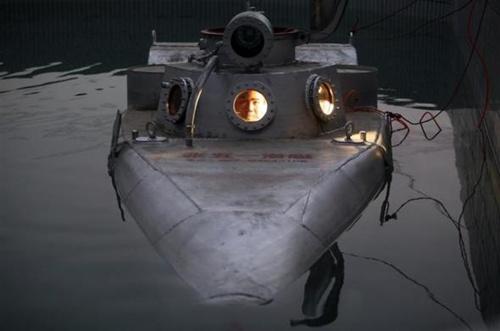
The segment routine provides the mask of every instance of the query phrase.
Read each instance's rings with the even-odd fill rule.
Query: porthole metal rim
[[[239,129],[249,132],[258,131],[268,126],[273,120],[276,114],[275,101],[271,89],[261,82],[255,81],[253,82],[243,82],[236,85],[229,91],[228,97],[226,100],[226,113],[230,122]],[[236,97],[245,90],[255,90],[262,94],[266,98],[267,104],[267,110],[264,116],[259,121],[253,122],[247,122],[238,117],[234,112],[234,102]]]
[[[323,122],[329,122],[336,118],[338,109],[339,101],[337,98],[337,93],[335,84],[333,84],[331,80],[323,76],[316,74],[312,74],[306,81],[305,93],[306,105],[309,111],[313,112],[316,117]],[[332,113],[327,115],[321,109],[318,96],[319,88],[321,84],[325,84],[328,86],[333,98],[334,103]]]
[[[192,93],[194,84],[191,78],[185,77],[177,77],[172,79],[167,82],[167,86],[163,94],[163,97],[161,101],[160,110],[165,120],[172,123],[179,123],[184,117],[187,110],[188,103]],[[179,86],[181,90],[181,101],[179,109],[175,115],[170,114],[167,108],[168,104],[169,96],[171,91],[174,86]]]

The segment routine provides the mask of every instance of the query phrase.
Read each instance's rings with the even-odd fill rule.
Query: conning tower
[[[168,136],[185,137],[191,142],[193,138],[225,138],[248,139],[275,138],[302,138],[315,137],[345,125],[345,115],[339,100],[340,81],[334,64],[302,61],[296,60],[295,47],[306,42],[311,36],[294,28],[274,27],[263,13],[251,8],[234,16],[224,28],[213,28],[202,30],[198,53],[189,57],[189,61],[166,64],[161,84],[156,123]]]

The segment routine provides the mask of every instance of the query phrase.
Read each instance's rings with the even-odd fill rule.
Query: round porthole
[[[227,102],[226,112],[230,121],[239,128],[246,131],[253,131],[261,129],[268,125],[273,119],[275,114],[274,99],[269,89],[263,84],[259,82],[252,82],[248,83],[242,83],[235,86],[230,92]]]
[[[191,96],[193,88],[193,81],[189,78],[174,78],[165,84],[166,87],[162,96],[161,103],[161,109],[166,120],[171,122],[176,123],[182,120],[185,114],[190,96]]]
[[[273,29],[271,23],[262,13],[254,11],[248,11],[236,15],[227,25],[224,30],[223,40],[225,53],[236,64],[244,67],[257,65],[263,61],[269,54],[273,46],[274,36]]]
[[[266,99],[262,93],[255,89],[245,89],[238,93],[234,99],[233,106],[233,110],[234,114],[236,114],[238,118],[248,123],[254,123],[260,121],[264,117],[267,112],[268,106]]]
[[[327,122],[333,119],[336,115],[335,111],[338,106],[338,99],[337,101],[335,86],[326,78],[313,73],[308,79],[306,83],[306,104],[309,110],[310,110],[322,121]]]

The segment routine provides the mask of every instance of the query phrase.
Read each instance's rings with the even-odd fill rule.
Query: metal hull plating
[[[389,123],[384,115],[377,112],[348,113],[349,110],[373,109],[376,105],[376,69],[356,66],[356,54],[352,45],[316,44],[303,45],[308,41],[321,39],[334,31],[346,2],[342,1],[318,10],[327,10],[331,23],[317,19],[318,26],[310,34],[291,28],[275,28],[263,13],[251,7],[233,17],[225,27],[203,30],[197,47],[189,43],[157,43],[155,32],[147,66],[131,68],[128,72],[128,110],[123,119],[121,143],[117,143],[122,116],[117,115],[108,167],[117,194],[157,250],[191,286],[195,288],[205,299],[268,302],[282,289],[308,270],[349,226],[357,220],[365,207],[382,189],[391,166]],[[138,137],[142,128],[146,128],[147,136]],[[352,123],[359,133],[351,137]],[[345,106],[342,98],[347,96],[348,102]]]
[[[360,215],[362,211],[384,186],[387,168],[390,163],[388,124],[384,117],[375,113],[358,113],[347,115],[358,129],[367,131],[367,142],[362,142],[353,135],[353,141],[345,143],[332,141],[333,135],[310,139],[237,140],[217,139],[196,139],[193,148],[186,148],[183,139],[171,139],[162,143],[134,143],[127,136],[116,161],[115,174],[118,191],[127,208],[161,256],[171,263],[180,276],[192,286],[206,299],[252,300],[262,303],[272,300],[276,292],[303,274],[323,253]],[[149,112],[129,110],[124,119],[124,133],[152,117]],[[339,133],[338,141],[343,139]]]

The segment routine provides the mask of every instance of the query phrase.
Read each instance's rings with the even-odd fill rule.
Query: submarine
[[[342,17],[347,1],[311,1],[313,17],[311,31],[274,26],[264,13],[250,6],[230,19],[225,27],[203,29],[198,43],[157,42],[155,31],[147,65],[127,69],[127,110],[117,112],[114,124],[108,168],[123,217],[123,204],[157,251],[205,301],[249,302],[263,304],[271,302],[277,293],[309,270],[344,232],[354,225],[367,205],[382,191],[392,170],[391,133],[390,120],[383,112],[369,111],[377,107],[377,68],[357,65],[355,48],[350,44],[334,44],[321,42],[335,31]]]

